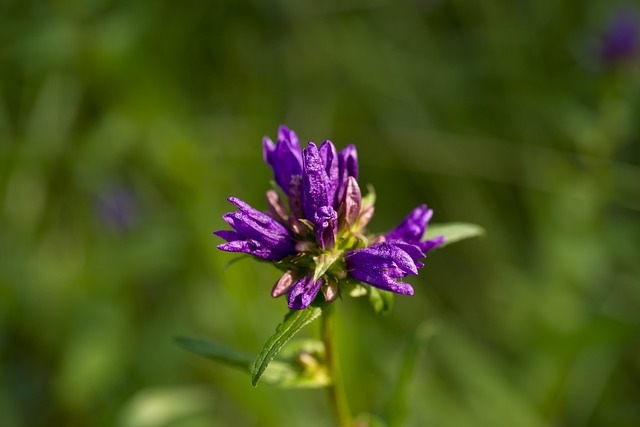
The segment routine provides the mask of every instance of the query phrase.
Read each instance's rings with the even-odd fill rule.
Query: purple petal
[[[367,248],[348,252],[344,257],[357,265],[367,268],[377,266],[385,266],[388,268],[391,262],[406,274],[418,274],[417,268],[414,261],[410,255],[400,248],[388,242],[382,242]]]
[[[327,195],[328,178],[315,144],[310,142],[307,149],[304,152],[304,160],[302,184],[302,208],[305,218],[312,221],[317,210],[321,207],[329,205]]]
[[[417,260],[426,256],[419,244],[415,244],[409,243],[402,241],[389,241],[387,242],[399,248],[408,254],[412,259],[416,265],[417,268],[421,268],[424,267],[424,264]]]
[[[297,153],[300,153],[300,147],[298,138],[295,132],[283,125],[280,125],[278,129],[278,140],[285,142],[293,148],[297,148]],[[302,161],[301,155],[297,157]]]
[[[416,259],[425,256],[417,246],[408,244],[404,242],[382,242],[367,248],[349,252],[345,254],[345,259],[348,273],[354,278],[382,289],[409,295],[413,295],[413,289],[410,285],[397,281],[409,274],[417,274],[417,266],[424,266],[419,261],[416,265]]]
[[[433,210],[427,209],[426,205],[421,205],[416,208],[402,221],[400,225],[390,232],[386,234],[387,239],[392,240],[403,240],[411,243],[420,241],[426,229],[428,223],[433,214]]]
[[[287,228],[265,213],[257,210],[241,200],[231,196],[228,201],[235,205],[241,212],[249,217],[264,228],[283,234],[288,234]]]
[[[270,216],[253,208],[241,200],[234,197],[227,199],[238,207],[239,211],[232,212],[225,214],[222,218],[236,231],[222,230],[213,233],[229,242],[218,246],[219,249],[226,251],[247,253],[263,259],[278,261],[287,256],[295,253],[295,243],[288,229]]]
[[[336,238],[338,226],[338,213],[330,206],[322,206],[314,215],[314,220],[316,238],[323,249],[333,249]]]
[[[318,151],[321,159],[324,165],[328,180],[327,191],[327,197],[329,201],[333,203],[339,183],[339,164],[338,155],[335,147],[332,142],[327,140],[320,147]]]
[[[242,238],[237,232],[230,230],[218,230],[220,231],[215,231],[213,234],[227,241],[228,242],[239,240],[243,239]]]
[[[263,160],[272,167],[274,163],[273,154],[276,150],[276,146],[273,142],[268,136],[264,136],[262,141],[263,147]]]
[[[263,156],[265,160],[272,168],[274,172],[274,177],[279,186],[288,193],[291,180],[294,175],[300,175],[302,171],[302,155],[296,134],[292,131],[282,125],[278,132],[278,140],[275,145],[268,137],[263,138]]]
[[[381,289],[407,295],[413,295],[414,291],[412,287],[409,284],[397,281],[398,278],[402,277],[395,274],[390,274],[390,272],[396,271],[380,267],[375,267],[368,270],[355,270],[349,273],[356,279],[374,286]]]
[[[446,237],[442,236],[438,236],[438,237],[432,239],[417,243],[417,244],[422,250],[422,251],[426,253],[434,249],[444,243]]]
[[[301,310],[307,308],[315,298],[319,290],[323,283],[323,279],[318,279],[314,284],[313,275],[308,275],[301,278],[293,284],[289,292],[288,300],[290,309]]]

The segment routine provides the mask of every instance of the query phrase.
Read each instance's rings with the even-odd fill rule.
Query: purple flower
[[[620,8],[614,16],[603,36],[601,41],[600,52],[601,59],[608,65],[614,65],[618,63],[632,59],[640,52],[640,33],[639,29],[640,23],[637,13],[634,9],[628,8]]]
[[[444,241],[444,236],[440,236],[426,241],[421,241],[433,213],[432,209],[427,209],[427,205],[421,205],[416,208],[393,230],[385,235],[386,240],[398,240],[413,244],[419,247],[425,253],[441,245]]]
[[[274,263],[284,273],[272,289],[272,296],[277,297],[288,293],[288,306],[295,310],[305,309],[317,298],[323,297],[326,302],[334,301],[339,295],[342,285],[355,280],[388,291],[409,295],[413,294],[413,288],[401,280],[409,274],[417,274],[427,251],[442,243],[442,238],[421,241],[432,213],[424,205],[417,208],[396,228],[385,235],[370,235],[366,228],[374,213],[373,198],[363,199],[357,180],[358,174],[357,152],[352,144],[338,152],[332,142],[326,140],[318,149],[312,141],[303,151],[294,132],[281,125],[276,144],[267,137],[263,140],[264,160],[273,168],[275,180],[288,198],[288,208],[276,190],[267,191],[268,212],[262,213],[236,198],[229,199],[239,210],[222,216],[233,229],[214,233],[228,242],[217,246],[224,251],[247,253]]]
[[[302,209],[306,219],[312,220],[319,209],[329,205],[328,193],[328,189],[330,182],[316,146],[310,142],[307,149],[304,150],[304,161],[302,181]]]
[[[313,274],[308,274],[295,282],[291,287],[288,298],[289,307],[293,309],[299,310],[307,308],[315,298],[323,284],[323,280],[319,278],[316,282],[313,281]]]
[[[327,177],[327,197],[328,201],[336,210],[339,204],[334,202],[336,198],[336,193],[338,189],[339,179],[338,181],[339,173],[339,158],[335,147],[332,142],[327,140],[319,148],[318,152],[324,166]]]
[[[423,267],[422,263],[416,264],[416,259],[425,256],[419,247],[402,242],[398,244],[391,242],[382,242],[367,248],[348,252],[345,256],[347,271],[353,278],[385,290],[408,295],[413,295],[414,291],[411,285],[397,281],[411,274],[418,274],[418,266]]]
[[[239,212],[226,213],[222,218],[236,231],[223,230],[213,233],[229,242],[217,246],[219,249],[230,252],[238,252],[250,254],[262,259],[273,261],[278,261],[295,253],[295,243],[288,229],[271,217],[253,208],[239,199],[232,197],[227,199],[238,208]]]
[[[314,227],[317,240],[322,249],[333,249],[335,243],[338,227],[338,214],[331,206],[324,206],[319,208],[314,215]]]
[[[292,205],[299,206],[300,190],[300,177],[302,173],[302,154],[296,133],[283,126],[279,126],[277,143],[275,143],[268,137],[263,137],[263,155],[265,162],[269,164],[273,169],[276,182],[288,196]]]

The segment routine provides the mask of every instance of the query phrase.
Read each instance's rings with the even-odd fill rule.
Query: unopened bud
[[[358,219],[360,212],[362,200],[361,192],[356,179],[352,176],[349,176],[347,182],[343,204],[344,210],[344,218],[348,227],[353,227]]]
[[[295,246],[295,250],[298,252],[305,252],[310,250],[314,248],[315,244],[309,241],[298,241]]]
[[[305,231],[305,226],[301,223],[299,219],[294,216],[290,216],[288,221],[289,223],[290,229],[297,235],[302,235],[306,230]]]
[[[322,287],[322,291],[324,295],[325,299],[326,302],[330,302],[335,300],[337,298],[338,294],[338,286],[337,282],[331,281],[327,281],[326,285]]]
[[[288,270],[290,271],[285,272],[281,277],[276,283],[273,288],[271,293],[272,297],[276,298],[288,292],[292,285],[296,279],[292,270]]]
[[[372,245],[379,243],[385,242],[386,241],[386,237],[383,235],[379,235],[370,240],[369,244]]]
[[[269,207],[270,212],[274,218],[286,223],[288,219],[288,216],[285,208],[281,202],[277,191],[273,190],[268,190],[266,193],[267,202]]]
[[[301,351],[297,356],[298,361],[306,371],[313,371],[317,370],[320,365],[317,359],[310,353],[305,351]]]
[[[358,220],[358,226],[360,230],[363,230],[368,224],[373,217],[375,209],[374,205],[369,205],[364,208],[361,213]]]

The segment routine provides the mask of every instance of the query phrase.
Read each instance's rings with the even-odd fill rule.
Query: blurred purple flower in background
[[[621,6],[616,10],[600,41],[600,49],[599,56],[604,63],[609,66],[614,66],[620,63],[634,59],[640,51],[640,25],[639,16],[637,10],[630,6]]]
[[[133,191],[125,187],[112,187],[103,191],[99,196],[96,205],[97,214],[103,224],[108,228],[119,231],[126,231],[135,227],[139,218],[139,210],[137,200]]]

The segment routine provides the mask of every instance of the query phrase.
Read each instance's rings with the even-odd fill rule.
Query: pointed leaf
[[[393,304],[394,294],[390,292],[379,289],[369,285],[369,300],[374,310],[377,314],[388,315],[391,311]]]
[[[375,189],[374,189],[373,185],[369,184],[367,184],[367,188],[368,192],[366,196],[362,197],[361,206],[362,210],[363,209],[368,206],[372,206],[375,205],[376,197]]]
[[[317,281],[337,260],[341,258],[343,252],[337,251],[333,253],[325,253],[313,258],[316,264],[313,281]]]
[[[212,341],[194,338],[184,337],[180,336],[175,338],[176,343],[183,348],[197,354],[222,363],[233,366],[245,369],[249,372],[254,356],[249,354],[240,352],[218,343]]]
[[[322,311],[321,307],[311,306],[304,310],[291,310],[285,317],[282,323],[278,325],[275,334],[268,339],[259,355],[255,361],[252,371],[252,385],[256,386],[262,375],[267,367],[288,341],[305,326],[320,316]]]
[[[324,387],[330,384],[330,377],[324,362],[324,346],[322,342],[317,340],[303,340],[293,342],[280,353],[281,358],[272,361],[262,375],[262,381],[274,386],[282,388],[313,388]],[[185,349],[199,355],[239,369],[250,375],[255,356],[234,350],[221,344],[207,340],[185,337],[176,337],[175,342]]]
[[[444,235],[445,239],[444,243],[438,247],[440,248],[450,244],[466,239],[474,237],[484,236],[486,233],[485,229],[478,225],[467,223],[445,223],[441,224],[433,224],[429,225],[425,234],[423,240],[431,239],[439,236]]]

